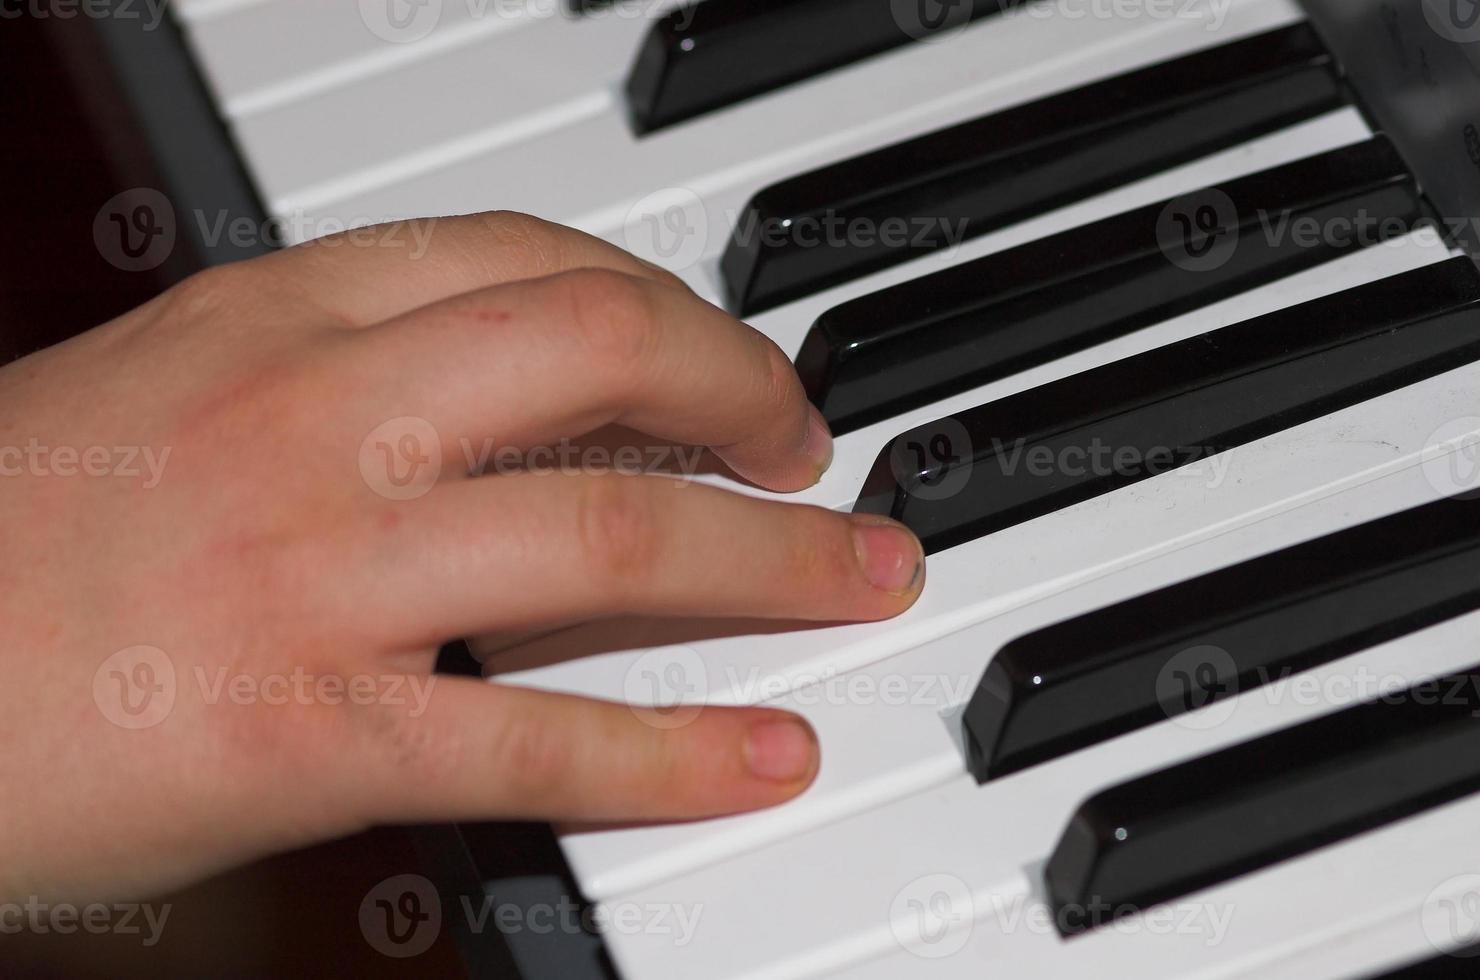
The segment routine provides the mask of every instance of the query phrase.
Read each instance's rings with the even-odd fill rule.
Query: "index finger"
[[[544,445],[616,423],[671,441],[711,448],[737,475],[774,490],[795,491],[815,484],[832,459],[832,440],[827,426],[808,399],[789,359],[771,340],[690,292],[621,274],[587,269],[468,293],[421,309],[357,336],[344,375],[367,385],[361,424],[372,428],[378,418],[414,416],[429,420],[441,434],[446,451],[455,453],[460,439],[487,440],[518,448]]]

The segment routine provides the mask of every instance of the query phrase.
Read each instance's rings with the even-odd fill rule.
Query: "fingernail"
[[[810,415],[808,428],[803,447],[803,452],[816,467],[819,481],[828,470],[833,462],[834,454],[833,438],[826,422],[815,406],[809,406]]]
[[[924,562],[923,550],[916,536],[897,523],[872,517],[856,518],[853,529],[856,554],[865,576],[875,588],[897,595],[904,595],[910,592],[923,572]]]
[[[818,748],[815,734],[807,724],[799,719],[760,722],[751,727],[744,744],[744,755],[750,771],[759,778],[777,782],[793,782],[805,778],[817,764]]]

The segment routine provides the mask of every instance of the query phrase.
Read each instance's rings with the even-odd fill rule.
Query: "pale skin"
[[[255,857],[386,823],[521,818],[580,822],[696,818],[778,805],[806,790],[820,765],[816,737],[800,718],[768,708],[706,708],[679,728],[649,724],[627,705],[544,693],[467,678],[438,677],[416,717],[401,703],[358,703],[346,697],[206,699],[196,678],[428,677],[439,645],[458,636],[538,630],[620,614],[856,621],[887,619],[909,607],[924,585],[919,542],[900,525],[650,476],[601,473],[471,475],[452,464],[417,498],[392,500],[369,487],[358,466],[363,440],[387,420],[414,416],[433,424],[447,461],[463,459],[460,439],[527,448],[616,426],[660,441],[708,447],[738,476],[777,492],[808,488],[831,461],[831,440],[779,348],[699,298],[675,278],[601,241],[524,216],[498,213],[438,221],[419,260],[402,248],[308,245],[198,276],[112,322],[0,370],[0,446],[168,449],[159,477],[88,474],[61,461],[9,468],[0,482],[0,609],[9,637],[0,655],[0,899],[96,900],[146,897]],[[179,689],[167,716],[144,729],[121,726],[95,695],[94,678],[111,655],[143,644],[168,656]]]

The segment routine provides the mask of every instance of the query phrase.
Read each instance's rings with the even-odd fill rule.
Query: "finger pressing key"
[[[394,528],[358,538],[362,552],[346,556],[358,580],[342,591],[360,616],[368,614],[410,646],[493,630],[507,630],[621,614],[790,619],[829,622],[878,620],[896,615],[914,603],[924,583],[924,557],[918,539],[903,526],[883,518],[758,499],[699,484],[678,484],[664,478],[611,475],[528,474],[452,483],[421,499]],[[439,555],[437,563],[406,562],[407,554]]]
[[[451,450],[461,438],[525,447],[581,435],[614,422],[675,442],[709,447],[741,477],[773,490],[796,491],[815,484],[832,460],[832,439],[825,423],[810,403],[789,359],[771,340],[691,293],[609,270],[587,269],[480,290],[427,306],[357,336],[346,375],[362,379],[364,393],[359,408],[365,421],[413,414],[433,421]]]

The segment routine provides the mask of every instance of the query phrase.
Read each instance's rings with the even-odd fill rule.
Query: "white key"
[[[963,771],[959,710],[973,693],[988,660],[1009,640],[1074,616],[1285,547],[1378,518],[1435,492],[1420,470],[1410,470],[1330,500],[1290,511],[1033,603],[855,672],[822,679],[770,704],[803,714],[818,733],[824,762],[816,782],[803,796],[783,807],[748,815],[672,825],[564,834],[560,843],[586,897],[599,900],[635,890],[953,779]]]
[[[182,22],[201,20],[246,7],[259,5],[269,0],[176,0],[170,6],[173,13]]]
[[[532,15],[497,32],[484,31],[475,38],[401,69],[368,74],[353,83],[298,93],[292,100],[266,111],[238,112],[234,130],[254,165],[254,175],[268,200],[325,201],[414,177],[449,161],[494,153],[556,129],[576,127],[598,116],[622,116],[618,89],[643,36],[675,0],[648,1],[639,6],[620,6],[578,17],[558,12],[548,16]],[[597,161],[586,161],[590,171],[599,169]]]
[[[631,907],[699,910],[700,922],[685,942],[656,930],[606,936],[612,955],[627,976],[700,976],[717,978],[798,978],[835,970],[906,947],[939,953],[946,936],[922,924],[970,932],[978,950],[973,965],[1009,976],[1071,977],[1061,951],[1081,953],[1080,940],[1063,944],[1052,931],[1037,931],[1021,918],[1041,903],[1041,867],[1081,799],[1110,785],[1379,695],[1378,678],[1404,685],[1475,665],[1480,613],[1473,613],[1323,666],[1304,675],[1300,685],[1272,685],[979,787],[969,774],[874,810],[797,834],[723,863],[609,900],[612,913]],[[1106,951],[1084,954],[1111,962],[1128,946],[1121,963],[1085,974],[1097,976],[1177,976],[1199,964],[1185,961],[1189,937],[1128,944],[1113,936]],[[1220,908],[1232,900],[1237,914],[1218,956],[1268,956],[1264,927],[1281,923],[1260,920],[1252,902],[1218,896],[1255,880],[1251,878],[1185,900]],[[1274,891],[1286,932],[1305,933],[1307,903]],[[1401,864],[1415,848],[1389,847],[1374,859],[1381,868]],[[1470,825],[1467,849],[1450,847],[1446,867],[1458,857],[1478,858]],[[1418,901],[1451,873],[1424,877]],[[1380,489],[1406,503],[1400,480]],[[938,912],[922,922],[916,913],[921,902]],[[1149,973],[1125,970],[1127,963],[1141,959]],[[1343,890],[1340,882],[1327,881],[1318,893]],[[1356,910],[1344,907],[1340,922],[1360,918]],[[1358,879],[1357,868],[1346,868],[1343,877]],[[757,935],[756,923],[763,916],[768,928]]]
[[[1178,470],[930,557],[929,585],[915,606],[895,621],[751,636],[702,637],[706,624],[642,621],[572,629],[500,655],[489,666],[509,682],[599,697],[640,700],[655,664],[702,662],[689,678],[688,698],[718,704],[752,703],[777,697],[814,678],[855,669],[1093,578],[1412,464],[1442,427],[1473,416],[1473,393],[1480,366],[1453,372],[1221,455],[1207,467]],[[1433,234],[1421,233],[1394,245],[1380,246],[1127,338],[1118,347],[1165,343],[1449,256]],[[1044,382],[1046,372],[1030,372],[937,404],[920,422]],[[856,467],[851,499],[883,438],[862,449],[839,450],[837,465]],[[915,422],[906,414],[887,433],[892,435]],[[1211,486],[1214,465],[1227,468],[1219,485]]]
[[[564,29],[578,19],[558,0],[295,0],[193,0],[179,14],[224,115],[235,118],[268,112],[340,88],[351,94],[380,74],[414,70],[412,66],[450,57],[469,45],[483,44],[492,58],[506,61],[523,57],[525,68],[537,67],[531,56],[552,56]],[[422,93],[446,105],[467,105],[472,98],[516,101],[520,95],[531,101],[528,111],[537,109],[537,99],[528,92],[505,93],[475,84],[475,78],[458,89]],[[382,116],[373,125],[397,131],[414,117],[410,113],[392,120]],[[602,61],[616,65],[632,54],[614,46]],[[521,49],[515,37],[536,27],[534,47]],[[495,61],[482,80],[496,79],[500,71]],[[299,145],[298,153],[314,153],[314,142]]]
[[[438,166],[428,156],[422,174],[384,186],[368,179],[361,190],[327,198],[266,186],[270,210],[280,215],[301,211],[320,219],[356,220],[514,208],[597,232],[621,227],[632,208],[654,192],[682,190],[704,198],[727,187],[758,187],[789,174],[1056,91],[1298,20],[1302,14],[1290,0],[1239,0],[1229,8],[1204,0],[1178,5],[1181,16],[1096,17],[1096,0],[1061,0],[1014,15],[987,19],[937,43],[916,43],[636,140],[621,112],[606,112],[501,149],[464,158],[454,148]],[[272,172],[274,157],[304,154],[305,145],[256,144],[244,141],[256,173]],[[425,112],[425,99],[442,93],[411,95],[414,111]],[[320,140],[327,146],[336,139],[328,119]]]
[[[968,934],[944,933],[936,944],[918,944],[921,955],[902,946],[875,960],[852,964],[835,975],[853,980],[897,980],[900,976],[933,980],[978,980],[985,976],[1054,980],[1076,976],[1138,977],[1153,980],[1356,980],[1452,951],[1480,937],[1480,858],[1474,850],[1474,828],[1480,820],[1480,798],[1471,797],[1197,894],[1152,913],[1126,919],[1119,928],[1064,942],[1028,923],[1027,914],[1042,907],[1032,900],[987,909],[986,921],[973,922]]]

